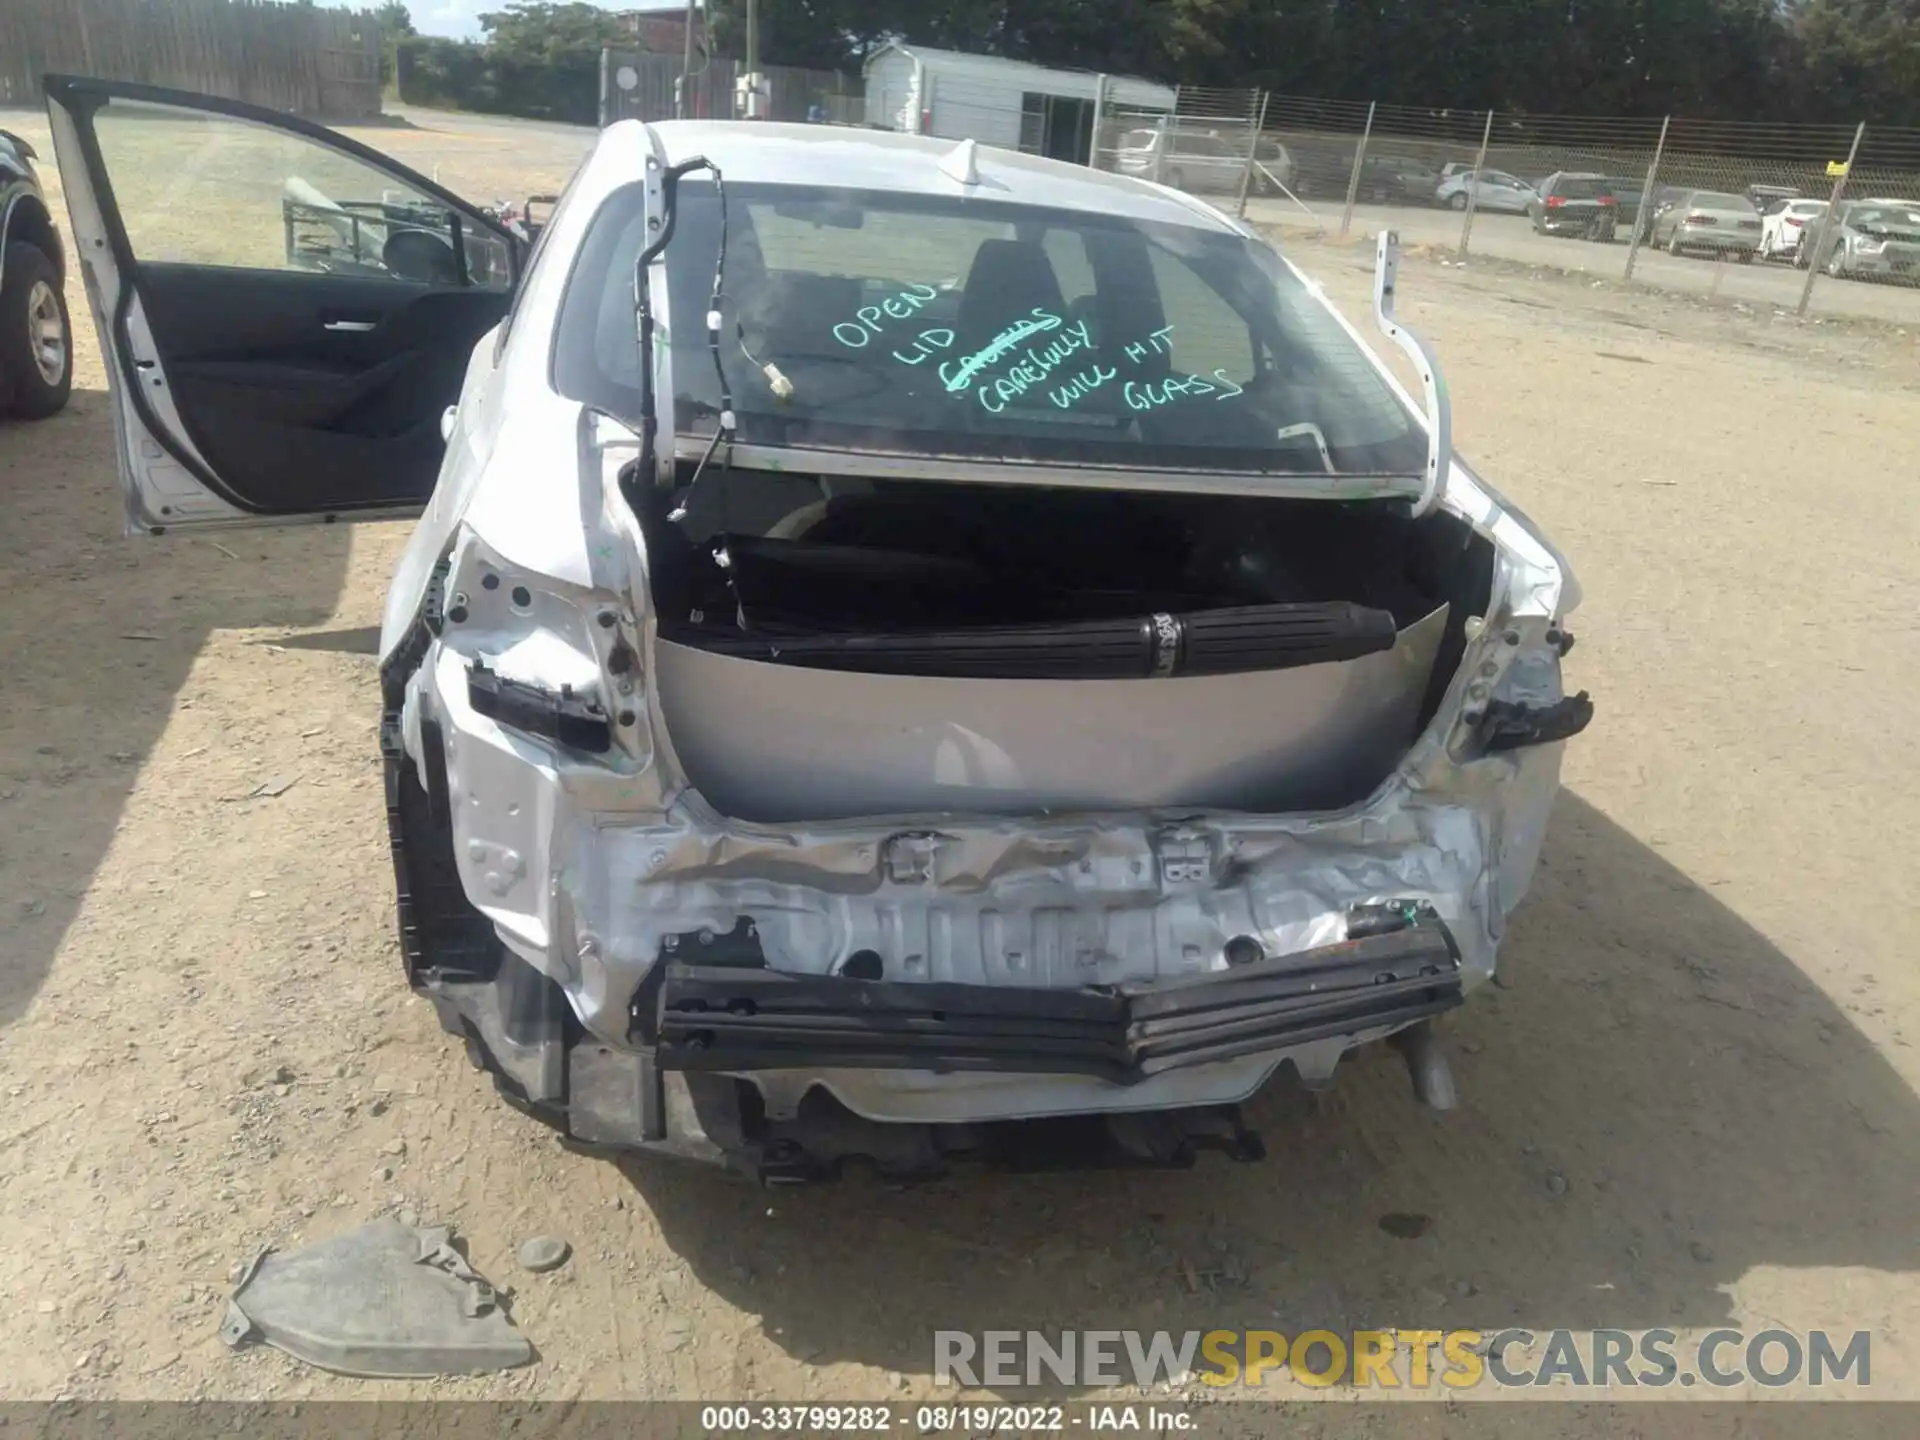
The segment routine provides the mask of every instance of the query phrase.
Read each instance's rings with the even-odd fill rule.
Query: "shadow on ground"
[[[934,1330],[1303,1328],[1705,1327],[1729,1316],[1729,1288],[1760,1266],[1920,1270],[1920,1105],[1906,1083],[1782,952],[1645,845],[1572,793],[1562,794],[1541,872],[1507,943],[1510,988],[1485,988],[1447,1026],[1464,1104],[1445,1116],[1420,1109],[1390,1052],[1347,1064],[1331,1097],[1276,1085],[1250,1107],[1270,1157],[1249,1167],[1209,1156],[1191,1173],[963,1178],[903,1191],[861,1179],[815,1189],[763,1191],[705,1172],[639,1164],[627,1170],[671,1244],[706,1282],[803,1362],[853,1361],[915,1375],[930,1370]],[[1782,1315],[1786,1327],[1864,1325],[1861,1315]],[[1417,1239],[1398,1239],[1380,1224],[1388,1214],[1431,1219]]]
[[[193,702],[183,691],[201,646],[213,629],[313,625],[332,615],[344,575],[350,537],[344,528],[315,526],[223,533],[219,545],[178,535],[136,541],[123,538],[110,405],[103,391],[76,391],[66,412],[36,424],[0,423],[0,628],[8,661],[0,690],[0,1028],[19,1018],[37,993],[101,859],[112,843],[128,796],[175,707]]]

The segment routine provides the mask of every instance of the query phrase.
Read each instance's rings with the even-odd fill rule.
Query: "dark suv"
[[[32,163],[36,154],[26,140],[0,129],[0,412],[28,419],[45,418],[64,408],[70,394],[72,361],[71,326],[64,293],[65,255]]]
[[[1618,218],[1618,202],[1612,191],[1612,181],[1601,173],[1557,172],[1543,179],[1536,188],[1537,197],[1528,203],[1528,211],[1535,233],[1577,235],[1594,241],[1607,242],[1612,241]]]

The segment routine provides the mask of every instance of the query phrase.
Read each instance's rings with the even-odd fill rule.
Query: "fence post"
[[[1483,131],[1483,138],[1477,154],[1472,177],[1467,186],[1463,225],[1457,255],[1463,259],[1467,256],[1473,220],[1476,210],[1477,194],[1481,172],[1484,168],[1495,112],[1489,109]]]
[[[1263,132],[1270,94],[1268,90],[1262,89],[1258,91],[1260,98],[1257,114],[1253,119],[1252,129],[1239,192],[1236,214],[1240,219],[1245,217],[1249,191],[1256,166],[1260,139]]]
[[[692,111],[692,89],[694,42],[694,27],[696,23],[696,13],[695,0],[688,0],[684,17],[683,54],[682,76],[676,108],[678,118],[690,118]]]
[[[1806,315],[1823,251],[1864,136],[1865,123],[1859,122],[1843,172],[1837,177],[1813,247],[1808,258],[1807,275],[1796,311],[1796,316],[1803,319]]]
[[[1657,179],[1670,123],[1670,116],[1665,116],[1652,160],[1646,175],[1640,205],[1636,213],[1623,278],[1631,281],[1642,236],[1651,226],[1651,208],[1654,204]]]
[[[1102,169],[1099,160],[1102,130],[1106,117],[1109,77],[1103,73],[1096,76],[1093,108],[1091,122],[1091,134],[1087,163],[1090,168]]]
[[[1341,220],[1340,234],[1343,238],[1349,233],[1351,217],[1355,202],[1376,109],[1377,102],[1370,101],[1368,113],[1361,139],[1356,151]]]

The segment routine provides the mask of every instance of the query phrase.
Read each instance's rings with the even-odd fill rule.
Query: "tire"
[[[1678,257],[1684,253],[1679,231],[1677,227],[1669,240],[1667,247],[1669,254]]]
[[[51,416],[66,406],[71,392],[73,345],[70,319],[61,283],[51,259],[35,245],[19,242],[6,246],[0,291],[0,389],[12,414],[31,421]]]
[[[1824,267],[1826,274],[1833,278],[1840,279],[1848,278],[1844,262],[1844,248],[1836,246],[1826,262]]]
[[[1450,197],[1448,202],[1449,208],[1455,211],[1464,211],[1468,204],[1468,198],[1464,192],[1457,192]]]

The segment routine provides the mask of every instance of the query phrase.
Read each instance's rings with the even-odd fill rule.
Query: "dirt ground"
[[[135,542],[122,539],[103,365],[84,321],[72,408],[0,438],[0,1382],[0,1398],[637,1397],[907,1398],[930,1393],[933,1329],[1671,1326],[1873,1330],[1873,1394],[1920,1398],[1920,972],[1914,964],[1920,773],[1909,751],[1920,701],[1920,406],[1912,338],[1831,324],[1814,329],[1574,279],[1409,259],[1401,309],[1436,341],[1455,394],[1460,448],[1563,543],[1586,590],[1569,677],[1595,694],[1599,718],[1573,746],[1540,875],[1506,942],[1512,983],[1483,992],[1447,1024],[1464,1104],[1444,1116],[1417,1108],[1395,1060],[1350,1065],[1330,1101],[1280,1089],[1252,1106],[1271,1158],[1180,1174],[965,1178],[905,1191],[866,1182],[773,1192],[705,1172],[578,1158],[503,1104],[400,978],[376,750],[375,623],[405,526],[311,527]],[[214,1340],[232,1267],[266,1241],[290,1246],[398,1209],[454,1223],[540,1353],[537,1365],[503,1376],[408,1386],[334,1379],[261,1349],[231,1355]],[[493,200],[562,179],[583,142],[561,131],[369,131],[365,136]],[[1365,316],[1364,247],[1295,249],[1352,316]],[[516,1269],[515,1243],[544,1231],[571,1241],[573,1260],[547,1277]],[[1381,1228],[1391,1212],[1431,1217],[1416,1240]]]

